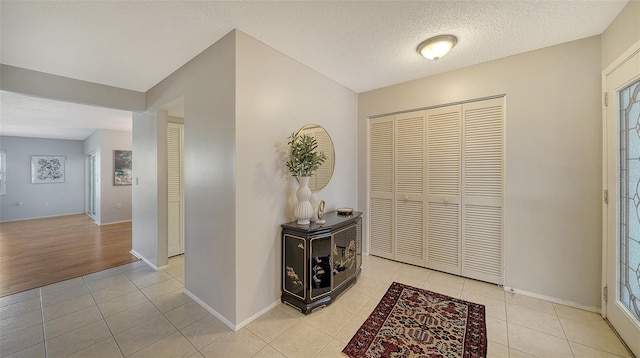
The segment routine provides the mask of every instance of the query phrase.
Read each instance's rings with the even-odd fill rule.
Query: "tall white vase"
[[[313,215],[313,207],[309,200],[311,197],[312,193],[308,186],[309,181],[310,177],[298,177],[299,184],[300,186],[296,192],[298,202],[295,207],[294,214],[298,224],[302,225],[306,225],[310,224],[310,220]]]

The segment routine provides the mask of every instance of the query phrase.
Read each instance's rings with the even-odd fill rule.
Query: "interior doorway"
[[[96,201],[97,191],[98,181],[97,183],[98,174],[97,172],[98,168],[96,154],[94,151],[87,156],[87,205],[86,214],[89,215],[95,222],[96,216]]]

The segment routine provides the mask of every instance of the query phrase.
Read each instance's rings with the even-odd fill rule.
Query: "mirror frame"
[[[331,146],[331,155],[320,148],[320,144],[318,144],[318,150],[323,151],[327,157],[327,161],[321,165],[323,166],[326,165],[330,162],[330,166],[331,165],[329,178],[326,183],[323,183],[323,185],[317,185],[316,178],[316,173],[312,176],[309,182],[309,188],[314,192],[322,189],[326,187],[331,180],[333,176],[335,169],[335,146],[332,139],[330,135],[326,129],[320,125],[315,123],[307,123],[300,128],[295,134],[295,136],[300,135],[303,131],[316,128],[320,129],[326,133],[328,139]]]

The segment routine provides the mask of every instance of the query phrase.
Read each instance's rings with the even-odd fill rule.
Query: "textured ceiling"
[[[226,34],[235,27],[358,93],[459,68],[602,33],[626,4],[627,0],[583,0],[423,1],[134,1],[4,1],[0,2],[0,63],[138,91],[146,91]],[[415,52],[416,47],[424,39],[442,33],[455,34],[459,40],[452,52],[438,62],[426,61]],[[2,103],[2,126],[8,120]]]
[[[1,115],[0,130],[0,135],[79,140],[83,140],[91,134],[95,129],[107,129],[125,131],[132,131],[132,112],[57,101],[20,95],[0,90]]]

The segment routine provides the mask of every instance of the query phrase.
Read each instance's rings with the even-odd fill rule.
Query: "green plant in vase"
[[[326,160],[326,155],[322,152],[317,152],[317,142],[315,138],[305,134],[297,135],[294,133],[288,138],[292,139],[287,144],[291,147],[289,160],[285,163],[292,176],[297,177],[300,186],[296,193],[298,200],[294,212],[298,224],[303,225],[308,225],[313,215],[314,209],[309,200],[312,194],[308,186],[309,179],[314,173]]]

